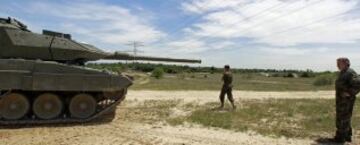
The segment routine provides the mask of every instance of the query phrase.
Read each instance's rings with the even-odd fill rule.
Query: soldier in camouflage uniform
[[[338,59],[337,60],[337,65],[340,71],[340,73],[336,81],[336,127],[337,129],[335,137],[333,139],[334,142],[343,143],[346,141],[351,142],[352,135],[351,120],[352,115],[353,111],[353,107],[355,102],[355,97],[358,92],[357,88],[355,88],[356,81],[357,75],[355,71],[350,68],[350,63],[349,59],[345,58],[340,58]]]
[[[229,101],[230,101],[233,108],[234,109],[236,109],[236,105],[235,107],[232,91],[232,84],[233,78],[232,74],[230,70],[230,66],[225,64],[224,71],[222,78],[223,84],[220,95],[221,106],[220,107],[222,110],[224,107],[225,94],[226,95],[227,95]]]

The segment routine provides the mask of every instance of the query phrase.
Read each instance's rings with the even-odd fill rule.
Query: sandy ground
[[[111,123],[94,124],[45,126],[0,129],[0,144],[9,145],[99,145],[206,145],[283,145],[310,145],[315,144],[313,140],[304,139],[273,138],[259,135],[255,133],[247,132],[236,132],[214,128],[205,128],[200,126],[188,125],[173,127],[160,122],[155,124],[143,124],[135,122],[127,122],[118,115],[125,110],[124,105],[118,107],[116,118]],[[126,99],[135,102],[141,102],[145,100],[155,100],[178,99],[184,100],[184,102],[190,102],[195,101],[199,103],[203,103],[217,101],[218,92],[211,91],[130,91]],[[257,92],[236,91],[234,93],[237,99],[260,99],[283,98],[312,98],[316,99],[321,98],[327,99],[333,97],[333,92],[324,91],[320,92]],[[352,145],[360,145],[358,141]]]

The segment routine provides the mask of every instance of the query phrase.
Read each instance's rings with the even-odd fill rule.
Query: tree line
[[[153,72],[155,69],[160,68],[164,71],[164,73],[172,74],[183,73],[221,73],[223,70],[223,68],[213,67],[215,66],[207,67],[196,67],[185,65],[158,64],[150,63],[142,63],[136,62],[138,63],[91,63],[87,64],[87,67],[89,67],[97,69],[104,69],[116,72],[121,71],[133,70],[147,73],[149,72]],[[269,69],[250,69],[234,68],[231,70],[235,73],[263,73],[272,77],[314,77],[320,75],[333,74],[333,72],[315,72],[309,69],[305,70],[294,70],[288,69],[290,70],[284,69],[285,70]]]

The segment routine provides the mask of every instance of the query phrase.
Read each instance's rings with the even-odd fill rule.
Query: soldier
[[[350,68],[350,63],[349,59],[345,58],[338,58],[337,61],[337,66],[340,72],[336,81],[336,130],[336,134],[334,138],[331,140],[334,142],[340,143],[344,143],[345,141],[350,142],[352,141],[352,135],[351,120],[355,99],[358,92],[358,88],[354,86],[358,85],[358,77],[355,71]]]
[[[234,110],[236,109],[236,105],[235,107],[232,91],[232,84],[233,78],[232,74],[230,70],[230,66],[229,65],[225,65],[224,70],[224,72],[222,77],[223,85],[221,90],[220,97],[221,104],[220,109],[223,109],[224,107],[225,94],[226,96],[227,94],[228,99],[231,103]]]

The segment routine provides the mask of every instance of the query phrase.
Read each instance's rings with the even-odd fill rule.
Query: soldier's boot
[[[347,136],[345,139],[346,142],[352,142],[352,136]]]
[[[221,104],[219,108],[220,109],[224,109],[224,103],[222,101]]]
[[[334,138],[330,139],[330,142],[335,143],[345,143],[345,138],[341,137],[339,137],[335,136]]]
[[[352,142],[352,128],[350,128],[346,137],[345,136],[345,141],[350,142]]]
[[[330,140],[331,142],[336,143],[345,143],[346,141],[346,139],[343,133],[337,132],[336,133],[335,137]]]
[[[231,102],[231,104],[233,108],[233,110],[237,110],[235,109],[237,108],[234,102]]]
[[[328,138],[330,139],[326,139],[319,141],[322,143],[331,144],[335,143],[336,144],[345,144],[345,140],[343,140],[336,138]]]

